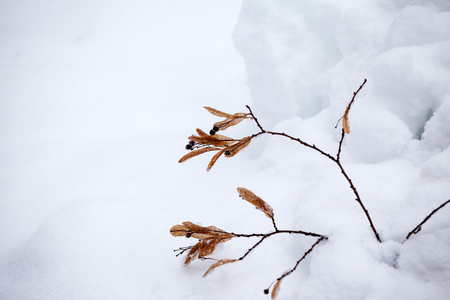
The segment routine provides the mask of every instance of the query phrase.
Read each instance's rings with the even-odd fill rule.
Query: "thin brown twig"
[[[277,229],[276,223],[274,217],[271,218],[275,231],[278,231],[278,227]]]
[[[244,255],[237,259],[238,260],[242,260],[259,245],[268,237],[270,236],[266,235],[264,236],[255,244],[250,248],[247,251]]]
[[[310,249],[306,251],[302,257],[297,261],[295,265],[292,269],[288,271],[283,273],[280,277],[275,280],[282,280],[282,279],[294,272],[302,260],[304,260],[308,254],[309,255],[312,252],[315,246],[316,246],[322,241],[328,239],[325,237],[321,237],[312,245]]]
[[[177,258],[180,254],[181,255],[188,250],[192,249],[193,246],[188,246],[186,247],[181,247],[178,249],[172,250],[175,252],[179,252],[176,255]]]
[[[367,79],[364,79],[363,83],[360,86],[357,90],[357,91],[353,93],[353,96],[346,109],[346,111],[349,111],[356,97],[356,96],[366,83],[367,81]],[[336,129],[340,121],[344,118],[345,113],[341,118],[339,118],[335,126]]]
[[[356,197],[355,201],[356,200],[364,212],[369,222],[371,228],[376,238],[379,243],[383,243],[375,227],[368,211],[362,201],[357,190],[352,181],[345,171],[343,167],[339,161],[336,161],[336,163],[341,170],[341,172],[346,179],[350,185],[350,187],[355,195]]]
[[[342,132],[340,141],[339,142],[338,150],[336,158],[337,161],[340,161],[340,156],[342,148],[343,141],[345,136],[345,131],[342,127]]]
[[[403,243],[409,239],[413,234],[416,234],[420,232],[421,231],[421,227],[438,211],[443,208],[443,207],[449,203],[450,203],[450,199],[449,199],[431,212],[426,218],[411,231],[408,234],[405,239],[402,243]]]
[[[249,105],[246,105],[247,109],[249,110],[250,114],[257,125],[262,133],[266,132],[265,131],[261,125],[260,124],[258,120],[254,114],[253,113]]]
[[[344,114],[337,122],[335,127],[336,129],[339,123],[350,110],[351,106],[353,103],[356,97],[356,96],[366,83],[368,79],[364,79],[363,83],[360,86],[357,91],[353,93],[353,96],[346,109]],[[345,135],[345,131],[343,127],[342,129],[342,133],[341,138],[339,142],[338,150],[336,158],[339,162],[343,142]]]
[[[261,237],[266,236],[268,237],[277,234],[281,234],[285,233],[290,234],[299,234],[307,236],[312,236],[320,238],[322,237],[326,237],[326,236],[316,233],[303,231],[301,230],[278,230],[273,232],[265,233],[258,233],[246,234],[232,233],[234,232],[228,233],[234,237],[244,237],[248,238],[253,237]]]

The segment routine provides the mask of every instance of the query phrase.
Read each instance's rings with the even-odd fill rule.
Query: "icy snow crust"
[[[271,231],[271,221],[237,196],[236,187],[245,186],[271,205],[280,229],[299,229],[328,235],[329,240],[318,245],[294,273],[284,279],[278,299],[447,299],[450,292],[450,206],[440,211],[403,245],[404,237],[434,209],[450,197],[450,3],[446,1],[293,1],[243,0],[223,3],[206,1],[160,3],[150,1],[69,3],[49,1],[0,1],[0,98],[0,137],[2,141],[0,179],[0,299],[269,299],[261,291],[292,266],[316,240],[293,235],[271,237],[243,261],[221,267],[205,279],[200,277],[212,262],[198,260],[185,269],[171,250],[194,242],[169,236],[170,226],[188,220],[207,226],[214,225],[229,231],[246,233]],[[261,137],[233,159],[220,158],[210,173],[206,173],[207,154],[178,165],[187,138],[197,126],[207,131],[216,119],[201,108],[205,104],[231,113],[244,111],[248,103],[265,128],[300,137],[335,156],[341,131],[333,127],[364,78],[368,80],[349,113],[351,133],[345,138],[341,161],[355,184],[384,242],[378,244],[346,181],[334,164],[319,154],[281,137]],[[253,240],[232,240],[218,249],[215,258],[239,258],[252,244]],[[236,137],[258,131],[255,125],[249,122],[231,130]],[[245,61],[246,77],[242,60],[235,53],[231,41]],[[247,81],[250,97],[243,85]]]

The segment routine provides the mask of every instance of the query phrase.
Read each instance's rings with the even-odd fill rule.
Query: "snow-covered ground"
[[[160,1],[12,1],[0,0],[0,260],[0,299],[269,299],[261,291],[295,263],[316,239],[292,235],[270,237],[242,261],[221,267],[205,279],[201,277],[212,261],[195,261],[187,268],[173,250],[195,241],[170,236],[169,227],[187,220],[239,233],[270,232],[272,222],[237,197],[236,187],[248,187],[273,207],[279,228],[312,231],[329,236],[282,283],[278,299],[446,299],[450,291],[450,207],[443,208],[424,225],[420,233],[401,245],[404,238],[426,215],[450,197],[450,4],[447,0],[421,1],[328,0]],[[202,108],[205,104],[230,113],[245,112],[248,103],[264,127],[297,136],[335,155],[341,130],[333,128],[356,90],[366,77],[368,81],[357,97],[349,116],[351,131],[343,143],[342,162],[358,190],[384,242],[378,244],[350,188],[337,167],[323,156],[283,137],[262,136],[234,158],[221,158],[210,172],[205,171],[209,160],[208,153],[178,165],[188,137],[198,127],[208,131],[217,119]],[[216,249],[215,258],[238,258],[256,241],[235,239]],[[235,138],[259,131],[251,120],[229,130]]]

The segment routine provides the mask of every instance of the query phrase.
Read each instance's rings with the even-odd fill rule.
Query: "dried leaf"
[[[277,281],[274,286],[272,290],[271,297],[272,300],[276,299],[276,298],[278,295],[280,290],[280,286],[281,280],[277,280]]]
[[[225,264],[232,263],[238,260],[234,259],[222,259],[211,265],[208,269],[203,275],[203,277],[205,277],[211,273],[214,269]]]
[[[230,141],[228,142],[233,143],[237,141],[237,140],[234,139],[220,134],[214,134],[216,135],[212,136],[218,140],[223,141]]]
[[[205,137],[209,136],[208,134],[201,130],[202,129],[197,128],[196,130],[200,137]]]
[[[207,106],[203,107],[209,112],[214,115],[220,117],[231,118],[234,117],[230,114],[225,113],[213,108],[209,107],[205,107]]]
[[[197,257],[198,257],[198,254],[201,248],[202,242],[200,241],[195,245],[194,245],[188,253],[186,257],[186,259],[184,263],[186,265],[188,264]]]
[[[200,226],[191,222],[186,221],[181,224],[183,225],[174,225],[170,230],[171,235],[175,237],[185,236],[199,239],[199,242],[192,247],[186,256],[185,265],[189,264],[189,263],[197,258],[201,258],[209,255],[213,253],[216,247],[219,243],[223,243],[230,240],[233,236],[233,235],[221,229],[214,226],[210,226],[206,227]]]
[[[243,138],[238,142],[228,147],[227,147],[225,155],[227,157],[231,157],[235,156],[238,152],[245,148],[250,144],[252,138],[250,135],[249,137],[245,137]]]
[[[245,188],[239,187],[237,190],[241,197],[252,204],[258,209],[265,213],[265,215],[269,218],[273,218],[274,216],[273,209],[266,202],[249,190]]]
[[[210,239],[206,240],[202,240],[202,245],[199,252],[198,257],[200,258],[205,257],[213,253],[217,244],[221,243],[222,241],[219,239]]]
[[[234,126],[238,124],[244,120],[244,118],[228,118],[224,120],[219,122],[214,123],[213,127],[217,127],[221,130],[224,130],[232,126]]]
[[[178,162],[181,163],[191,158],[209,151],[214,151],[221,150],[221,148],[211,147],[205,147],[203,148],[202,148],[190,151],[190,152],[182,157]]]
[[[236,113],[232,115],[234,116],[232,117],[239,118],[250,119],[253,117],[248,116],[248,113]]]
[[[202,239],[217,238],[229,240],[232,236],[231,234],[221,229],[214,226],[211,226],[205,227],[197,225],[191,222],[182,222],[183,226],[184,226],[187,234],[187,232],[191,233],[191,237],[199,239]]]
[[[349,108],[347,108],[344,114],[342,122],[343,128],[345,132],[345,133],[349,134],[350,133],[350,129],[348,120]]]
[[[176,225],[172,227],[171,226],[170,232],[172,236],[177,237],[182,236],[186,236],[186,234],[190,231],[185,227],[187,226],[180,225]]]
[[[217,147],[222,147],[227,146],[232,144],[237,141],[229,137],[227,137],[223,135],[215,134],[217,135],[197,136],[190,136],[188,140],[192,140],[197,143],[205,145],[211,145]]]
[[[223,149],[221,150],[215,154],[208,165],[207,170],[208,171],[212,168],[218,159],[226,150],[227,149]]]
[[[189,263],[197,258],[202,258],[207,256],[213,253],[215,249],[215,248],[219,243],[223,243],[229,239],[214,238],[210,238],[212,239],[207,239],[201,240],[191,249],[187,255],[185,262],[185,265],[189,264]]]

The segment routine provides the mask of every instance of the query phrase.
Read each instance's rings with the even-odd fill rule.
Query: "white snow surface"
[[[157,1],[110,1],[0,0],[0,261],[0,300],[61,299],[270,299],[262,291],[284,272],[290,270],[317,239],[299,235],[277,235],[267,239],[242,261],[220,267],[206,278],[201,277],[212,261],[195,261],[186,268],[172,250],[195,243],[192,239],[171,237],[169,227],[187,220],[206,226],[213,225],[228,231],[243,233],[264,233],[272,231],[272,222],[239,198],[235,188],[242,186],[252,190],[272,206],[279,228],[316,232],[330,237],[318,245],[289,277],[283,279],[278,299],[447,299],[450,292],[450,205],[437,212],[418,233],[402,244],[404,237],[434,209],[450,198],[450,2],[446,0],[334,0]],[[358,94],[349,115],[351,133],[345,137],[340,161],[355,185],[384,243],[378,243],[348,184],[334,163],[324,156],[284,137],[261,136],[235,158],[221,158],[210,172],[205,171],[211,155],[205,154],[178,165],[189,135],[198,127],[208,131],[217,119],[201,107],[210,106],[230,113],[245,112],[248,103],[264,128],[290,134],[336,155],[342,130],[334,126],[364,79],[368,82]],[[240,258],[257,240],[235,239],[218,247],[213,258]],[[225,133],[238,138],[259,131],[250,119]]]

